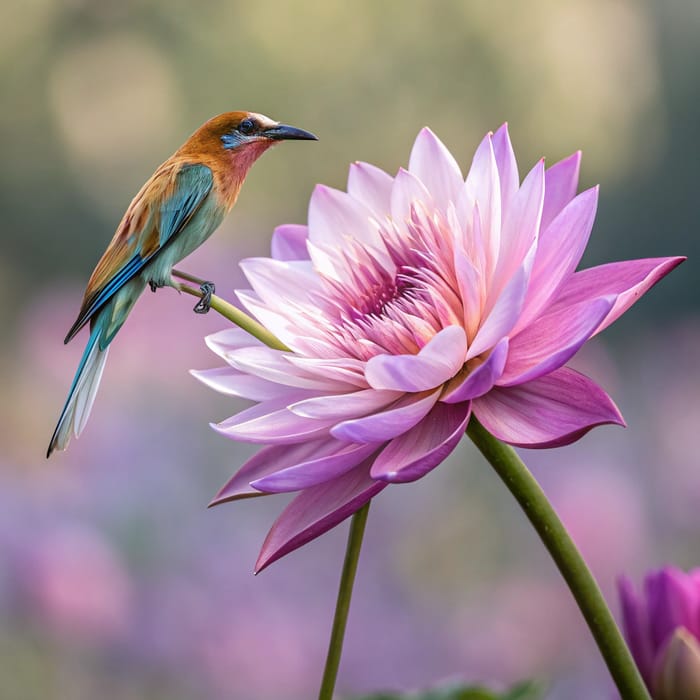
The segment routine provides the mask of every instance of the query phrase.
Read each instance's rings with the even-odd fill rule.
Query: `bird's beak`
[[[288,125],[282,124],[278,124],[266,129],[262,132],[265,137],[275,140],[318,140],[316,136],[310,132]]]

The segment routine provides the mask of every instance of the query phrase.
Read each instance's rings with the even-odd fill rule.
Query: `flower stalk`
[[[319,693],[319,700],[332,700],[341,656],[347,620],[352,593],[370,502],[369,500],[365,505],[352,516],[345,557],[339,588],[332,629],[322,681]]]
[[[552,557],[576,601],[618,689],[623,700],[650,700],[650,696],[630,653],[598,586],[580,553],[538,483],[512,447],[501,442],[491,435],[473,416],[466,432],[490,464],[518,502]]]

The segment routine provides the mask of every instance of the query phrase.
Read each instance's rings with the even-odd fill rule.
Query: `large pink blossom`
[[[197,377],[216,390],[255,401],[256,405],[213,427],[232,439],[265,444],[222,489],[213,503],[271,493],[300,491],[271,528],[256,566],[258,570],[341,522],[389,484],[416,480],[440,464],[460,441],[472,412],[492,435],[515,446],[546,447],[569,444],[598,424],[624,422],[614,402],[592,380],[564,365],[587,340],[609,325],[683,258],[662,258],[620,262],[575,272],[587,243],[596,212],[598,188],[576,194],[580,160],[579,152],[547,169],[540,160],[521,183],[506,125],[480,143],[465,181],[453,156],[427,127],[420,132],[412,149],[408,170],[400,169],[395,178],[365,162],[351,165],[346,193],[319,185],[310,199],[308,226],[286,225],[274,231],[271,258],[251,258],[241,263],[252,289],[238,292],[242,305],[289,348],[289,352],[271,349],[235,327],[208,337],[208,346],[229,364],[224,368],[194,372]]]

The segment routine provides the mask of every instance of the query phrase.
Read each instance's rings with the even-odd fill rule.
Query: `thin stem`
[[[332,700],[342,651],[344,637],[354,581],[370,503],[369,501],[352,516],[345,557],[340,583],[332,629],[321,686],[319,693],[319,700]]]
[[[225,318],[241,328],[271,348],[284,351],[289,351],[289,348],[280,341],[262,325],[239,309],[220,297],[212,294],[210,302],[210,308],[216,311]],[[199,298],[203,297],[203,291],[184,284],[179,284],[177,288],[181,291]]]
[[[596,582],[571,538],[539,485],[513,448],[502,443],[485,430],[473,416],[466,432],[519,503],[555,562],[572,593],[589,627],[623,700],[650,700],[649,694],[620,632]]]

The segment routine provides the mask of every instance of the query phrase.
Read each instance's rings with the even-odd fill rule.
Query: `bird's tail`
[[[72,435],[78,437],[87,423],[107,358],[109,346],[100,349],[100,340],[102,333],[102,324],[98,323],[94,326],[70,388],[68,396],[48,447],[47,454],[47,459],[55,449],[63,450],[67,447]]]

